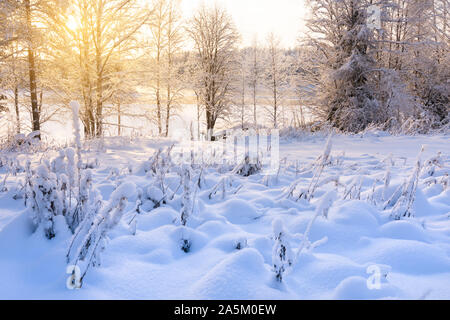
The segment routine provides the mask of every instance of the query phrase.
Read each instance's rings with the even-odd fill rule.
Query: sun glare
[[[75,31],[78,29],[79,25],[75,17],[71,15],[72,16],[68,16],[67,20],[66,25],[70,30]]]

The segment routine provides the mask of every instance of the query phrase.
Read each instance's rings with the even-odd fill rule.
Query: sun
[[[71,15],[67,17],[66,25],[68,29],[70,29],[72,31],[77,31],[79,28],[79,24],[76,18],[72,15]]]

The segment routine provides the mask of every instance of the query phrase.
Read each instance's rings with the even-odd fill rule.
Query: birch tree
[[[217,6],[208,7],[203,5],[196,12],[190,22],[187,31],[194,43],[197,56],[202,86],[198,96],[205,109],[207,135],[208,141],[213,139],[213,132],[217,119],[226,115],[230,108],[235,80],[236,58],[235,50],[239,39],[239,35],[230,16],[224,9]]]

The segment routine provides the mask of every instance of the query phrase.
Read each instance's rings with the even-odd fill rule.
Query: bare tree
[[[161,70],[163,50],[164,50],[167,44],[166,40],[164,37],[164,32],[166,28],[168,12],[168,0],[155,0],[153,7],[154,13],[150,22],[150,26],[152,37],[152,44],[155,51],[155,64],[156,70],[155,89],[156,107],[156,111],[158,130],[159,135],[162,135],[162,113],[161,90],[161,80],[162,82]]]
[[[32,23],[32,8],[30,0],[24,0],[25,11],[26,15],[27,46],[28,62],[29,83],[31,104],[32,122],[32,131],[40,131],[40,115],[38,103],[37,90],[36,68],[35,57],[35,50],[34,29]],[[36,137],[40,139],[40,133]]]
[[[260,51],[258,46],[257,37],[255,36],[253,40],[251,51],[252,52],[251,57],[251,64],[250,73],[252,93],[253,105],[253,117],[254,127],[257,128],[257,93],[259,81],[258,82],[261,71],[260,70],[260,64],[259,59]]]
[[[178,69],[181,63],[180,54],[183,42],[181,24],[181,15],[179,10],[180,0],[168,0],[167,18],[166,29],[164,33],[166,41],[165,55],[166,61],[166,74],[164,78],[166,83],[166,106],[165,129],[165,136],[169,136],[169,124],[174,108],[182,96],[182,92],[183,86],[180,80]]]
[[[229,110],[235,74],[234,73],[236,63],[235,54],[235,49],[239,39],[239,35],[230,16],[224,9],[217,6],[209,7],[202,5],[194,15],[189,24],[187,31],[194,42],[198,57],[200,69],[200,74],[202,86],[200,92],[199,97],[205,108],[207,131],[208,140],[213,139],[212,133],[218,118],[224,116],[228,110]]]
[[[287,79],[285,58],[281,49],[280,48],[280,40],[274,33],[270,33],[267,38],[267,46],[266,53],[267,65],[265,79],[265,86],[269,89],[271,94],[269,112],[271,121],[274,128],[278,128],[279,124],[279,115],[283,98],[287,84]]]
[[[121,71],[117,69],[118,64],[126,63],[125,57],[137,51],[138,45],[137,34],[149,20],[151,13],[150,9],[141,6],[139,0],[74,0],[66,11],[52,17],[52,29],[53,35],[52,39],[53,51],[66,58],[64,62],[72,64],[69,69],[77,75],[68,85],[69,90],[68,94],[73,95],[79,91],[84,102],[81,110],[81,118],[84,125],[86,138],[102,136],[105,114],[105,104],[117,97],[118,90],[117,86],[127,82],[116,81]],[[74,20],[74,26],[70,26],[66,23],[70,19]],[[60,67],[63,73],[64,67]],[[121,73],[122,77],[126,73]]]

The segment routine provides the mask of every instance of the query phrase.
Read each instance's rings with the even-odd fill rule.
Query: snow
[[[22,199],[13,200],[26,174],[9,175],[6,181],[7,190],[0,193],[0,299],[323,299],[450,299],[450,187],[440,183],[450,170],[449,136],[393,136],[370,132],[363,135],[337,135],[332,138],[331,156],[321,175],[319,187],[310,200],[297,200],[299,191],[307,189],[314,174],[310,166],[324,151],[328,138],[325,134],[306,135],[297,139],[280,138],[280,159],[287,158],[277,177],[267,181],[261,172],[247,177],[233,175],[232,180],[217,167],[204,168],[204,186],[198,189],[194,182],[189,187],[193,210],[185,227],[180,222],[184,190],[177,172],[168,172],[164,180],[168,199],[155,208],[153,200],[160,200],[165,196],[157,184],[145,170],[149,160],[159,149],[171,145],[171,140],[107,138],[102,146],[93,144],[82,151],[83,160],[99,164],[90,169],[92,176],[92,187],[98,190],[105,203],[102,212],[112,221],[105,248],[101,253],[101,264],[88,270],[81,290],[66,289],[66,253],[73,234],[62,216],[53,217],[55,237],[47,240],[42,225],[34,226]],[[389,208],[384,211],[383,204],[412,175],[421,145],[426,145],[422,159],[430,159],[441,151],[440,166],[436,165],[433,177],[438,183],[426,183],[427,174],[420,177],[413,205],[414,217],[392,220]],[[9,154],[24,167],[28,158],[41,177],[50,175],[44,164],[38,165],[41,158],[56,160],[53,165],[62,169],[64,155],[74,163],[75,151],[71,147],[63,151],[51,149],[33,154]],[[276,281],[272,262],[276,235],[281,232],[289,248],[297,258],[284,274],[281,283]],[[382,272],[379,289],[369,289],[372,268],[379,268]],[[362,189],[359,196],[343,198],[344,190],[353,183]],[[286,192],[296,179],[298,184],[293,191],[294,197],[287,197]],[[140,196],[143,202],[140,214],[133,211]],[[183,238],[190,242],[189,252],[181,251]],[[0,182],[8,173],[7,167],[0,167]],[[210,199],[209,194],[218,183],[220,188]],[[221,180],[225,178],[226,191],[223,199]],[[387,171],[391,178],[385,186]],[[190,177],[198,179],[198,172]]]

